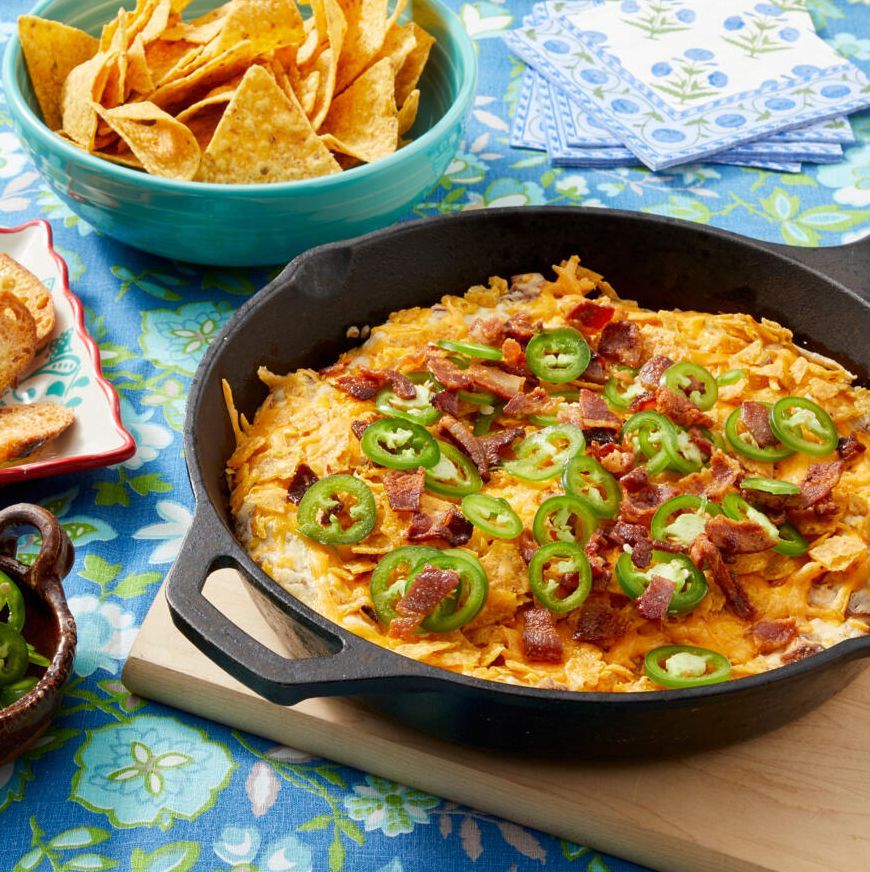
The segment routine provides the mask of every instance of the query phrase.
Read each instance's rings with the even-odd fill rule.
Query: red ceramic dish
[[[9,255],[37,276],[50,290],[55,307],[57,323],[52,339],[37,356],[17,387],[6,391],[0,398],[0,406],[49,399],[75,409],[78,420],[61,437],[47,444],[25,460],[0,467],[0,485],[28,479],[110,465],[127,460],[135,451],[135,442],[122,423],[118,394],[102,374],[98,347],[85,328],[83,305],[69,287],[67,265],[53,247],[51,228],[46,221],[38,219],[14,228],[0,228],[0,251]]]

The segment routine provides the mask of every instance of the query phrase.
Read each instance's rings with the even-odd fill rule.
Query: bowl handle
[[[385,690],[420,688],[419,665],[347,633],[340,636],[326,626],[329,622],[280,589],[277,584],[266,587],[254,584],[242,563],[244,556],[238,546],[227,547],[228,531],[208,508],[198,512],[167,579],[165,593],[173,622],[186,638],[223,669],[246,686],[273,702],[288,706],[312,697],[351,695]],[[274,606],[277,620],[290,628],[301,643],[300,657],[288,658],[273,651],[233,623],[203,595],[203,585],[211,572],[222,568],[233,568],[239,572],[258,597],[266,599]]]

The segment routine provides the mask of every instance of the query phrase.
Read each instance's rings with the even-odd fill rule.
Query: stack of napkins
[[[548,0],[535,5],[521,27],[505,36],[509,47],[527,63],[511,134],[511,145],[548,151],[554,165],[604,167],[644,164],[654,171],[701,160],[799,173],[802,162],[831,163],[842,159],[842,145],[854,141],[846,115],[870,106],[870,81],[816,34],[804,0],[781,0],[775,3],[750,0]]]

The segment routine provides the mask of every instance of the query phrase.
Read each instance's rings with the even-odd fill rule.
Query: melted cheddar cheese
[[[528,662],[522,650],[522,612],[532,604],[527,567],[516,542],[494,539],[476,528],[465,548],[478,556],[488,575],[490,590],[485,606],[472,622],[449,634],[421,633],[410,639],[393,638],[372,618],[369,578],[380,557],[407,543],[408,514],[391,510],[384,491],[384,470],[364,456],[350,423],[371,418],[375,402],[357,400],[336,386],[336,379],[362,366],[375,370],[395,369],[404,373],[425,369],[426,342],[465,338],[476,319],[524,314],[545,327],[565,326],[567,314],[591,291],[609,297],[619,317],[639,325],[646,359],[657,353],[701,364],[715,376],[738,367],[748,372],[748,380],[720,388],[717,402],[709,412],[720,434],[727,416],[745,400],[771,403],[788,394],[812,398],[829,413],[842,437],[853,433],[867,447],[870,391],[853,385],[854,377],[837,363],[799,349],[784,326],[748,315],[648,310],[617,296],[601,277],[580,267],[576,258],[556,268],[556,279],[530,294],[511,292],[507,283],[497,278],[460,296],[445,295],[435,307],[401,310],[373,330],[361,346],[342,355],[337,364],[321,372],[303,369],[282,376],[259,371],[270,392],[251,423],[233,413],[238,445],[226,466],[237,535],[250,555],[281,586],[327,618],[369,641],[438,667],[501,682],[584,691],[631,691],[656,689],[643,670],[644,654],[664,644],[695,644],[724,654],[732,662],[734,678],[774,668],[800,645],[829,646],[869,631],[867,619],[846,615],[851,595],[867,589],[870,576],[870,451],[849,462],[832,494],[838,513],[812,520],[800,530],[810,543],[809,553],[791,558],[772,551],[737,556],[731,567],[754,605],[758,621],[792,617],[799,633],[786,649],[761,655],[753,638],[752,624],[731,613],[718,586],[711,580],[706,598],[690,613],[654,623],[639,616],[632,604],[623,610],[629,628],[608,650],[572,639],[577,613],[558,616],[557,627],[565,648],[562,663]],[[298,466],[305,463],[319,476],[350,472],[369,485],[378,507],[375,531],[355,545],[329,547],[305,538],[296,529],[296,506],[287,499],[288,487]],[[521,480],[496,467],[482,493],[506,498],[528,529],[543,499],[563,492],[559,479],[538,483]],[[813,458],[798,453],[774,466],[734,454],[748,475],[772,476],[800,484]],[[432,517],[447,508],[449,500],[424,491],[421,510]],[[513,422],[534,432],[527,419]],[[619,551],[614,547],[608,556],[611,566]],[[656,479],[678,481],[674,473]]]

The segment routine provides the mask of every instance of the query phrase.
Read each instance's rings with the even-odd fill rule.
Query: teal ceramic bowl
[[[65,142],[43,125],[17,38],[8,43],[3,66],[3,84],[10,113],[20,137],[48,185],[72,211],[100,231],[131,246],[169,258],[213,265],[253,266],[283,263],[310,247],[363,234],[389,225],[406,213],[442,176],[458,147],[464,121],[476,92],[477,64],[475,49],[460,21],[438,0],[412,0],[413,19],[437,38],[420,84],[421,95],[419,116],[410,134],[414,141],[387,158],[331,176],[295,182],[255,185],[222,185],[168,180],[116,165],[90,155]],[[57,20],[96,34],[121,4],[132,9],[136,0],[43,0],[33,11],[36,15]],[[194,0],[184,17],[193,17],[218,5],[223,0]]]

